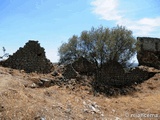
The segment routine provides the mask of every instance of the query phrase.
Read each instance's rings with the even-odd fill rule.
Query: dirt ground
[[[50,87],[36,88],[31,87],[34,81],[40,78],[55,79],[51,74],[46,74],[26,73],[21,70],[14,70],[10,68],[6,68],[0,67],[0,120],[131,120],[151,120],[160,120],[160,74],[158,70],[156,75],[143,83],[136,86],[137,91],[129,95],[113,97],[108,97],[101,95],[95,96],[86,90],[85,88],[78,91],[70,90],[64,87],[60,87],[56,85]],[[155,71],[155,69],[149,68],[150,71]]]

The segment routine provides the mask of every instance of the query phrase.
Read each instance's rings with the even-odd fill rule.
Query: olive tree
[[[78,50],[78,36],[74,35],[73,34],[72,39],[71,37],[68,41],[68,43],[63,43],[59,49],[59,52],[58,50],[60,57],[60,62],[63,63],[72,61],[78,58],[79,55]]]
[[[89,60],[97,64],[98,67],[100,67],[105,63],[108,61],[116,61],[122,64],[122,65],[126,65],[127,61],[135,54],[136,50],[136,41],[132,34],[132,31],[129,30],[122,26],[117,26],[113,28],[109,29],[110,28],[105,28],[102,26],[101,26],[97,28],[92,27],[91,30],[87,31],[82,31],[80,37],[73,35],[72,39],[71,37],[68,42],[61,45],[59,49],[60,61],[61,63],[73,61],[82,56]]]

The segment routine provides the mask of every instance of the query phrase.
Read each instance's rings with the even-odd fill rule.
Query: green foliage
[[[68,43],[63,43],[60,48],[58,52],[59,52],[60,58],[61,58],[60,60],[63,64],[65,61],[69,62],[67,61],[75,60],[78,56],[79,55],[77,50],[78,44],[78,37],[74,35],[73,34],[72,39],[71,37],[68,41]]]
[[[92,27],[90,31],[82,31],[80,36],[79,37],[74,35],[73,37],[69,39],[68,43],[63,43],[59,49],[60,61],[61,63],[68,62],[72,61],[82,56],[86,58],[90,61],[97,63],[100,63],[97,65],[102,65],[106,62],[112,60],[112,61],[116,61],[122,64],[123,65],[125,65],[128,60],[135,54],[136,50],[136,41],[134,37],[132,35],[132,31],[126,29],[125,27],[121,26],[117,26],[111,29],[101,26],[97,28]]]

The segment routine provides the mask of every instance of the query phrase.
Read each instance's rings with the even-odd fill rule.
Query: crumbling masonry
[[[140,44],[140,51],[138,51],[137,56],[138,62],[139,60],[139,65],[144,65],[157,68],[158,69],[160,69],[160,38],[156,38],[144,37],[138,37],[137,40]]]
[[[0,62],[1,65],[5,67],[8,67],[16,69],[24,70],[29,73],[32,72],[43,73],[47,73],[51,72],[51,70],[53,66],[51,62],[46,58],[44,48],[40,46],[40,44],[36,41],[30,40],[29,43],[28,41],[22,49],[20,46],[19,50],[12,55],[10,56],[9,57],[7,60]]]

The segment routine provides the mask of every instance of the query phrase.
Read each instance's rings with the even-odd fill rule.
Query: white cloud
[[[158,34],[157,32],[160,28],[160,16],[153,18],[142,18],[137,20],[133,20],[129,18],[125,17],[124,16],[125,11],[128,11],[126,10],[120,10],[119,7],[118,9],[120,0],[93,0],[91,4],[93,7],[93,13],[100,16],[101,19],[108,20],[115,20],[115,23],[121,25],[125,26],[129,29],[133,31],[134,35],[139,36],[147,36],[160,37],[155,35],[160,35],[160,30]],[[121,11],[122,11],[124,12],[122,13]],[[155,32],[156,34],[153,33]]]
[[[116,0],[105,0],[107,1],[103,0],[94,0],[91,4],[96,7],[93,9],[93,13],[94,13],[101,16],[102,19],[109,20],[116,20],[121,19],[121,17],[116,9],[118,4],[118,1]]]
[[[160,26],[160,17],[155,18],[154,19],[152,18],[144,18],[139,20],[138,23],[140,24],[149,26],[154,27]]]
[[[156,37],[156,34],[153,33],[159,30],[157,29],[160,29],[160,17],[156,17],[158,18],[143,18],[136,21],[131,20],[123,18],[124,19],[121,19],[117,20],[116,24],[118,24],[126,26],[126,27],[134,32],[134,35],[141,36],[151,36]],[[158,38],[158,33],[157,36]]]

